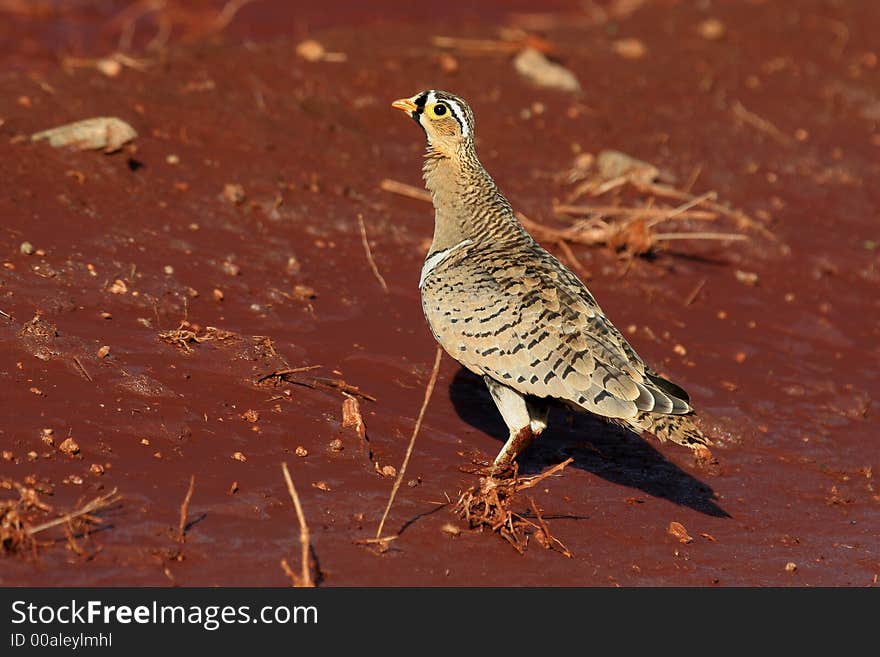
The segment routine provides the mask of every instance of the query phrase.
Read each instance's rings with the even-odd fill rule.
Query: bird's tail
[[[670,441],[696,450],[701,446],[711,445],[711,441],[698,429],[689,415],[674,415],[645,412],[640,412],[636,417],[628,421],[632,427],[649,432],[656,436],[661,442]]]

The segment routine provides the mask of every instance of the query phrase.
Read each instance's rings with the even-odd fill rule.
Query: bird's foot
[[[499,534],[521,553],[527,548],[529,535],[533,534],[541,545],[548,549],[556,550],[568,556],[572,556],[562,543],[552,535],[535,502],[529,497],[531,509],[517,512],[512,509],[517,502],[522,503],[522,492],[537,485],[548,478],[559,473],[572,462],[570,458],[539,474],[520,478],[515,461],[500,469],[495,465],[479,479],[479,484],[462,493],[454,508],[454,512],[467,521],[470,528],[478,529],[488,528]]]

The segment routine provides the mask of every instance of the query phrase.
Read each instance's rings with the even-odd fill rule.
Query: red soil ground
[[[529,3],[483,3],[479,12],[445,2],[443,17],[404,2],[348,3],[329,15],[279,2],[247,4],[222,31],[209,30],[221,3],[190,3],[191,12],[167,14],[171,31],[163,48],[149,50],[162,16],[148,15],[137,21],[130,52],[147,65],[109,78],[91,67],[63,67],[63,57],[105,56],[119,45],[124,3],[77,3],[69,10],[24,11],[18,3],[0,3],[0,372],[0,480],[3,499],[17,499],[12,481],[32,487],[59,513],[117,487],[123,501],[100,514],[107,522],[72,551],[57,528],[37,553],[3,556],[2,585],[286,585],[281,558],[298,565],[298,528],[279,465],[287,461],[303,502],[322,585],[872,585],[880,572],[877,399],[880,388],[880,187],[880,71],[876,3],[725,1],[704,13],[689,2],[602,3],[600,12],[561,2],[528,17]],[[431,368],[435,346],[421,314],[417,283],[432,220],[431,205],[380,190],[385,177],[420,187],[421,132],[388,106],[391,100],[434,86],[468,98],[476,114],[480,157],[514,206],[534,220],[559,227],[551,206],[572,190],[563,179],[577,153],[613,148],[653,163],[698,194],[711,190],[773,232],[746,231],[748,242],[676,241],[650,259],[625,260],[606,247],[572,246],[597,300],[645,358],[690,392],[704,427],[716,439],[715,466],[700,466],[686,449],[627,434],[587,417],[557,411],[549,430],[523,458],[522,471],[535,473],[572,456],[574,464],[532,492],[555,534],[573,553],[571,560],[532,543],[522,556],[496,535],[467,530],[444,503],[476,482],[466,471],[475,455],[494,456],[505,431],[480,381],[446,358],[388,528],[399,536],[383,554],[355,542],[373,535],[393,481],[374,466],[400,466]],[[584,86],[580,96],[536,87],[517,75],[508,52],[452,52],[458,71],[443,69],[432,35],[497,39],[501,28],[520,26],[539,33]],[[33,132],[91,116],[119,116],[137,128],[139,138],[114,155],[52,148],[26,139]],[[355,431],[341,426],[343,397],[338,390],[254,382],[277,369],[321,365],[300,375],[338,378],[376,398],[360,403],[375,464],[365,457]],[[235,334],[181,348],[158,338],[184,320]],[[297,56],[296,45],[307,37],[347,56],[344,62],[308,62]],[[178,554],[175,533],[191,474],[195,476],[186,544]],[[361,214],[387,294],[369,271],[357,216]],[[614,44],[627,37],[642,42],[643,57],[627,59]],[[721,38],[705,39],[698,26],[711,17],[724,24]],[[685,544],[666,531],[672,521],[683,524],[693,541]],[[230,183],[245,191],[238,204],[223,194]],[[69,436],[80,446],[76,455],[58,449]],[[734,272],[756,274],[747,285]],[[40,436],[52,428],[54,447]]]

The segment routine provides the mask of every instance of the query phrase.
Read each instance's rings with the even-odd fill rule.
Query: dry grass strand
[[[310,550],[310,535],[300,500],[289,472],[286,462],[282,462],[281,466],[284,478],[297,515],[300,529],[301,557],[301,573],[298,577],[290,568],[285,559],[281,561],[282,567],[297,587],[311,588],[315,586],[311,566],[309,554]]]

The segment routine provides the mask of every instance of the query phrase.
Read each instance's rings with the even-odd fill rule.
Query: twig
[[[738,227],[742,229],[754,229],[770,240],[777,240],[776,236],[764,226],[741,211],[731,209],[719,203],[712,201],[704,201],[705,206],[736,221]],[[691,194],[664,184],[648,183],[632,181],[632,185],[639,191],[643,193],[649,193],[665,197],[686,201],[696,198]]]
[[[257,379],[256,383],[260,383],[268,379],[276,377],[279,378],[283,378],[287,375],[317,369],[323,366],[320,365],[314,365],[310,366],[305,366],[274,371],[268,374],[262,376]]]
[[[302,561],[301,566],[302,570],[299,586],[308,588],[315,587],[311,572],[309,556],[310,542],[309,529],[306,522],[301,504],[288,469],[286,462],[282,462],[282,469],[289,493],[293,502],[300,526],[301,557]],[[293,571],[288,567],[284,569],[293,580]],[[286,560],[282,560],[282,569],[286,564]]]
[[[654,241],[660,241],[686,239],[705,240],[729,240],[736,241],[749,240],[748,236],[740,234],[728,233],[698,232],[692,232],[688,233],[658,233],[653,235]]]
[[[74,355],[73,360],[80,370],[85,377],[89,382],[93,382],[92,377],[88,373],[78,358]]]
[[[117,493],[118,488],[113,488],[109,493],[95,498],[78,509],[53,520],[26,529],[27,534],[31,536],[61,524],[65,524],[79,517],[88,516],[94,512],[98,511],[114,503],[120,499]],[[90,520],[100,522],[100,519],[92,517]]]
[[[185,497],[180,508],[180,515],[177,542],[181,544],[185,543],[186,521],[188,513],[188,507],[194,490],[195,480],[195,476],[191,475],[189,486]]]
[[[544,538],[548,543],[548,547],[552,547],[554,543],[558,546],[561,553],[568,558],[572,558],[574,556],[563,543],[552,534],[536,503],[530,496],[529,501],[538,523]]]
[[[362,242],[369,265],[375,277],[385,292],[388,293],[388,287],[384,279],[378,269],[373,257],[367,236],[362,214],[358,213],[357,217],[359,225]]]
[[[534,236],[554,243],[558,243],[567,238],[568,231],[555,229],[545,226],[530,219],[520,212],[514,213],[519,222]]]
[[[214,31],[221,31],[227,27],[240,9],[255,0],[229,0],[224,6],[214,21],[213,28]]]
[[[579,216],[590,215],[609,217],[624,217],[635,215],[645,218],[665,218],[674,210],[679,208],[659,207],[651,207],[596,206],[561,204],[553,207],[555,213],[565,215]],[[704,210],[681,210],[675,214],[683,219],[702,220],[715,220],[718,213]]]
[[[542,473],[528,477],[520,478],[516,485],[516,492],[533,487],[545,479],[564,469],[568,465],[573,462],[574,458],[570,457],[568,459],[550,468]]]
[[[570,261],[579,272],[585,277],[589,277],[590,273],[581,263],[567,243],[563,240],[556,241],[556,245],[563,254],[566,259]]]
[[[783,145],[790,146],[793,142],[792,138],[787,135],[769,121],[744,107],[739,100],[735,100],[732,105],[731,111],[736,118],[766,134]]]
[[[1,315],[11,320],[12,319],[11,315],[2,310],[0,310],[0,315]]]
[[[380,539],[385,522],[402,481],[414,446],[415,441],[420,429],[424,415],[433,391],[438,375],[442,353],[440,346],[438,345],[436,352],[434,364],[425,392],[422,405],[402,464],[399,470],[395,481],[387,504],[376,533],[376,540]]]
[[[684,304],[686,307],[691,305],[695,300],[706,283],[708,279],[702,278],[685,300]]]
[[[282,558],[280,562],[281,568],[290,579],[294,586],[298,586],[300,580],[298,575],[293,571],[288,562],[286,558]]]
[[[575,255],[565,240],[569,239],[567,231],[557,231],[546,227],[531,220],[522,213],[518,212],[515,214],[520,223],[534,234],[556,245],[562,253],[563,257],[571,263],[573,267],[579,271],[583,276],[589,277],[589,272],[581,263]]]
[[[702,171],[703,165],[699,163],[692,171],[683,189],[684,193],[690,193],[694,186]]]
[[[538,50],[546,54],[553,50],[552,44],[546,40],[533,34],[522,33],[520,37],[519,33],[513,38],[501,40],[466,38],[443,36],[432,36],[431,41],[432,45],[441,48],[452,49],[471,54],[506,54],[515,53],[527,47]]]
[[[389,179],[383,179],[380,183],[380,188],[385,191],[408,197],[417,200],[431,202],[432,200],[430,193],[423,189],[397,181]]]
[[[522,43],[514,41],[504,41],[484,39],[464,38],[441,36],[435,36],[431,38],[432,45],[442,48],[454,49],[464,51],[486,53],[514,53],[522,49]]]
[[[321,377],[313,377],[311,383],[300,380],[290,379],[291,383],[302,385],[315,388],[320,387],[338,390],[342,392],[357,396],[367,400],[375,402],[376,397],[363,392],[356,386],[351,385],[341,379],[337,379]]]
[[[158,26],[155,36],[150,40],[146,46],[146,50],[163,50],[167,44],[171,34],[173,27],[172,21],[168,15],[164,13],[160,13],[157,19]]]
[[[129,5],[110,20],[108,26],[114,27],[120,25],[120,35],[117,50],[125,52],[131,49],[132,44],[137,22],[146,15],[165,9],[165,4],[164,0],[140,0]]]
[[[648,223],[648,227],[652,227],[657,224],[674,218],[685,213],[695,206],[706,201],[714,201],[717,197],[717,193],[713,191],[709,191],[697,197],[694,197],[663,215]]]
[[[360,410],[360,406],[357,397],[343,392],[344,398],[342,406],[342,428],[353,428],[359,439],[362,455],[366,457],[367,461],[375,465],[366,432],[366,427]]]

